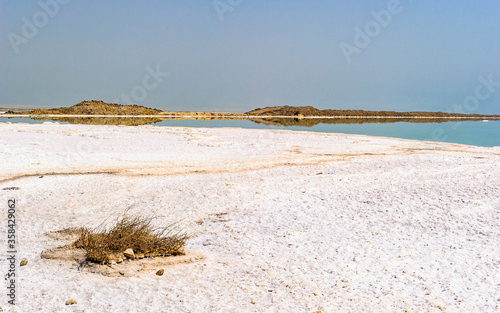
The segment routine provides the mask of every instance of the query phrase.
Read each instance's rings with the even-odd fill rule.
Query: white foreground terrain
[[[486,148],[452,144],[339,134],[227,128],[138,127],[44,124],[0,124],[0,197],[3,220],[0,224],[0,261],[2,276],[9,270],[7,249],[7,199],[16,199],[17,249],[16,280],[16,307],[8,304],[6,280],[0,293],[0,311],[9,312],[369,312],[498,312],[500,302],[500,147]],[[203,255],[200,259],[111,277],[87,271],[73,261],[40,258],[43,251],[65,244],[46,234],[70,227],[93,227],[128,210],[134,214],[159,214],[166,223],[178,222],[178,226],[192,235],[186,246],[188,254]],[[76,299],[77,305],[64,305],[67,299]],[[165,268],[164,276],[154,275],[159,268]],[[22,258],[29,260],[26,266],[18,266]]]

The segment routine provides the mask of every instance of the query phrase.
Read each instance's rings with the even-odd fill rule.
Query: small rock
[[[27,265],[28,261],[26,258],[23,258],[20,263],[20,266],[24,266]]]
[[[129,248],[130,249],[126,249],[123,253],[125,257],[133,259],[134,257],[135,259],[135,255],[133,250]]]
[[[135,276],[135,271],[130,269],[126,270],[128,269],[120,269],[122,270],[118,270],[118,273],[123,276],[126,277],[131,277]]]
[[[74,299],[70,299],[65,302],[66,305],[70,305],[77,304],[77,301]]]
[[[135,255],[136,258],[141,259],[145,257],[145,255],[141,253],[139,253]]]
[[[164,274],[164,269],[161,269],[157,271],[156,274],[156,275],[161,276]]]

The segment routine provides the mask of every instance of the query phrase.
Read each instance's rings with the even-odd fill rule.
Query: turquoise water
[[[247,120],[165,120],[161,122],[155,123],[151,125],[164,126],[201,127],[231,127],[261,129],[285,129],[305,131],[369,135],[409,139],[424,140],[456,143],[489,147],[496,146],[500,146],[500,121],[490,121],[486,122],[478,121],[449,122],[441,123],[415,123],[407,122],[385,123],[343,124],[318,124],[312,127],[298,126],[276,126],[260,124]],[[10,122],[13,123],[43,123],[43,121],[38,121],[27,118],[0,118],[0,123]]]
[[[434,123],[410,123],[406,122],[388,123],[341,124],[319,124],[311,127],[295,126],[273,126],[258,124],[248,120],[212,120],[208,121],[192,120],[166,120],[153,125],[170,126],[203,127],[233,127],[267,129],[286,129],[295,130],[334,133],[357,134],[373,136],[379,136],[410,139],[436,141],[456,143],[489,147],[496,146],[500,146],[500,121],[491,121],[487,122],[477,121]]]

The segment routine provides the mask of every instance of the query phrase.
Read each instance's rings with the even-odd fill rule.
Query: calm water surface
[[[230,127],[260,129],[287,129],[291,130],[336,133],[355,134],[390,137],[408,139],[425,140],[456,143],[489,147],[496,146],[500,146],[500,121],[470,121],[435,123],[415,123],[407,122],[385,123],[341,124],[327,124],[321,123],[310,127],[304,126],[286,126],[268,125],[247,120],[167,120],[154,123],[150,125],[163,126],[202,127]],[[39,121],[28,118],[0,118],[0,123],[42,123],[45,121]],[[59,123],[68,123],[59,121]]]

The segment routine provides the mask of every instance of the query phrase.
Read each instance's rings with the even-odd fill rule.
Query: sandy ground
[[[7,304],[7,281],[0,297],[0,308],[7,312],[430,312],[498,312],[500,303],[500,147],[482,148],[461,145],[350,135],[267,130],[182,128],[145,126],[139,127],[64,125],[46,123],[42,125],[0,124],[0,200],[4,209],[4,222],[0,223],[1,245],[0,262],[2,274],[7,272],[7,202],[10,197],[17,200],[17,258],[28,258],[28,265],[16,268],[16,307]],[[106,218],[116,216],[127,209],[132,213],[162,215],[165,221],[175,221],[194,236],[188,241],[187,250],[205,257],[194,262],[164,266],[166,275],[156,276],[153,268],[121,277],[109,277],[81,270],[75,262],[40,258],[42,251],[63,244],[45,233],[70,227],[99,225]],[[76,298],[77,304],[66,307],[65,300]]]

